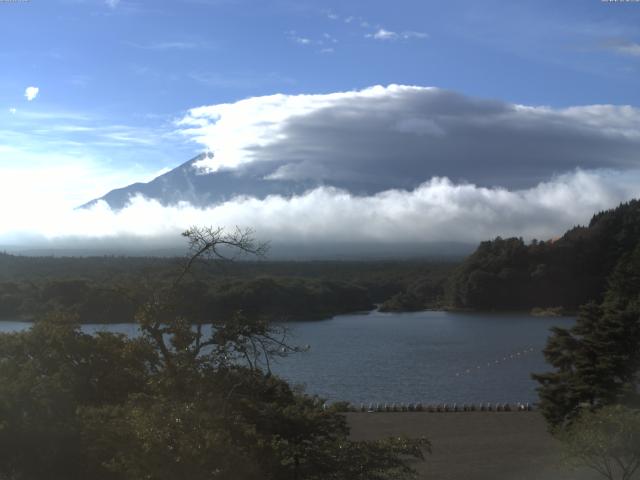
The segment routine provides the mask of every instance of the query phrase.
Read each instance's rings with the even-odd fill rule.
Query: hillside
[[[100,200],[105,201],[112,209],[120,209],[125,207],[133,197],[140,196],[157,201],[163,205],[174,205],[185,201],[195,206],[204,207],[223,202],[240,195],[250,195],[260,199],[273,194],[289,195],[302,193],[312,185],[306,182],[292,182],[277,180],[266,180],[264,171],[257,168],[250,171],[244,170],[240,171],[222,170],[209,174],[198,167],[198,163],[204,159],[213,157],[211,153],[204,153],[190,160],[146,183],[135,183],[109,192],[101,198],[95,199],[80,207],[90,207]]]
[[[607,285],[607,279],[622,256],[633,250],[640,240],[640,200],[633,200],[614,209],[595,214],[587,227],[574,227],[557,240],[533,241],[528,245],[520,238],[503,239],[499,237],[492,241],[484,241],[453,273],[446,288],[445,303],[453,308],[485,310],[499,310],[561,307],[566,311],[574,311],[581,305],[591,300],[600,301]]]

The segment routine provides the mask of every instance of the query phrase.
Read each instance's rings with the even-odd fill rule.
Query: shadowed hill
[[[640,201],[633,200],[614,209],[598,213],[592,219],[587,227],[574,227],[557,240],[533,241],[527,246],[521,238],[503,239],[499,237],[492,241],[484,241],[455,271],[449,281],[446,297],[447,304],[455,308],[491,310],[498,310],[560,307],[572,311],[589,300],[600,301],[606,288],[607,278],[623,255],[633,250],[640,240]]]
[[[197,156],[147,183],[135,183],[125,187],[113,190],[102,197],[84,204],[80,208],[90,207],[102,199],[113,209],[123,209],[133,197],[140,196],[157,201],[163,205],[173,205],[183,202],[187,202],[194,206],[205,207],[226,201],[238,196],[247,195],[262,199],[269,195],[277,194],[286,195],[301,194],[313,185],[303,182],[297,183],[272,179],[265,179],[266,174],[261,168],[253,168],[250,172],[244,169],[230,170],[220,170],[212,173],[208,173],[197,167],[197,163],[203,159],[212,157],[212,153],[205,153]]]

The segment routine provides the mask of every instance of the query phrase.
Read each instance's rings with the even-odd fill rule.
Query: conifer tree
[[[621,258],[609,279],[609,286],[603,302],[599,305],[591,303],[582,308],[575,326],[569,329],[554,328],[544,351],[547,360],[556,370],[542,374],[534,374],[533,378],[539,382],[540,408],[552,428],[562,427],[569,423],[579,414],[583,406],[593,409],[606,405],[617,403],[635,403],[639,400],[638,379],[640,368],[640,242],[635,249]]]

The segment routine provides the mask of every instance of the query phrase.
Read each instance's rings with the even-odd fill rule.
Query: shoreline
[[[357,310],[338,313],[311,315],[305,318],[281,320],[273,320],[272,323],[311,322],[320,322],[331,319],[338,316],[349,315],[366,315],[374,313],[389,314],[411,314],[433,312],[476,315],[486,314],[497,315],[524,315],[533,317],[548,318],[569,318],[577,316],[578,312],[561,311],[563,313],[558,313],[553,309],[509,310],[481,310],[465,309],[450,307],[426,308],[422,310],[400,311],[383,311],[379,309],[380,305],[376,305],[375,308],[368,310]],[[0,323],[5,322],[10,322],[33,323],[37,321],[33,316],[29,318],[0,318]],[[119,322],[80,322],[81,325],[106,325],[129,324],[136,322]]]

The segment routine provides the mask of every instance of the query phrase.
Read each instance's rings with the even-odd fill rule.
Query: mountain
[[[521,238],[503,239],[499,237],[492,241],[482,242],[474,253],[459,266],[451,277],[447,294],[447,304],[456,308],[486,310],[530,309],[535,307],[548,308],[559,307],[573,312],[581,305],[590,301],[601,301],[611,274],[619,263],[640,244],[640,200],[633,200],[614,209],[595,214],[587,227],[576,227],[568,231],[559,240],[533,241],[527,246]]]
[[[392,188],[413,189],[420,185],[425,179],[416,177],[410,181],[373,175],[357,175],[347,172],[342,175],[334,175],[330,172],[313,171],[313,167],[303,175],[286,162],[275,160],[252,162],[233,168],[224,168],[211,172],[200,166],[199,162],[213,158],[213,152],[201,154],[147,183],[135,183],[125,187],[113,190],[102,197],[84,204],[80,208],[90,207],[102,199],[112,208],[117,210],[124,208],[132,197],[139,195],[158,201],[163,205],[173,205],[184,201],[198,207],[211,206],[239,196],[249,196],[254,198],[263,199],[270,195],[280,195],[286,197],[301,194],[316,187],[329,186],[345,190],[355,195],[372,195]]]
[[[388,189],[390,180],[386,178],[369,177],[363,178],[350,177],[346,180],[330,179],[323,175],[289,179],[279,178],[277,174],[283,163],[275,161],[254,162],[232,169],[222,169],[212,172],[202,168],[198,162],[213,159],[213,153],[203,153],[146,183],[135,183],[112,191],[79,207],[88,208],[103,200],[114,210],[124,209],[133,197],[140,196],[156,201],[165,206],[186,202],[200,208],[211,206],[242,196],[263,199],[270,195],[289,197],[302,194],[318,186],[329,186],[343,189],[354,195],[371,195]],[[469,254],[476,245],[469,243],[452,241],[430,242],[408,242],[400,238],[397,243],[337,240],[331,243],[273,242],[269,254],[270,258],[295,260],[324,259],[351,259],[366,260],[373,259],[424,258],[441,257],[458,260]],[[113,255],[149,255],[170,256],[183,254],[183,245],[172,239],[149,240],[132,242],[124,238],[120,243],[110,239],[104,242],[95,241],[88,247],[81,245],[50,246],[25,248],[0,244],[0,250],[4,249],[10,252],[25,255],[87,256],[108,254]],[[397,188],[415,188],[422,180],[417,178],[412,185],[397,184]]]
[[[222,169],[215,172],[208,172],[197,165],[202,160],[213,157],[213,153],[203,153],[147,183],[135,183],[125,187],[113,190],[101,197],[84,204],[80,208],[90,207],[100,200],[106,201],[112,209],[123,209],[131,198],[137,195],[142,195],[147,198],[159,201],[162,205],[170,205],[185,201],[195,206],[202,207],[226,201],[236,196],[249,195],[260,199],[276,194],[288,196],[302,193],[318,184],[307,181],[299,182],[266,178],[271,172],[267,167],[254,166],[250,169]]]

